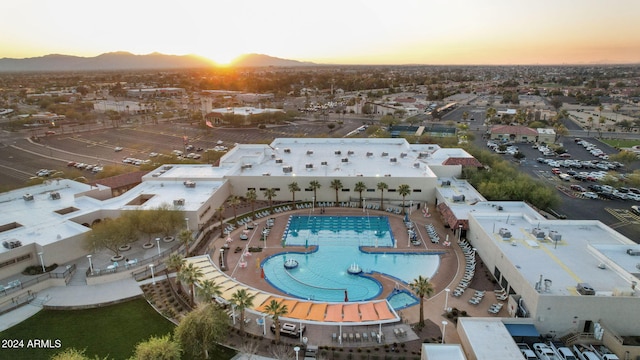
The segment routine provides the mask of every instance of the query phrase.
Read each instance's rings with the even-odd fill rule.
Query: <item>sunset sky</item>
[[[172,1],[122,0],[98,1],[75,0],[7,0],[0,3],[0,58],[22,58],[56,54],[95,56],[105,52],[126,51],[138,54],[157,52],[176,55],[197,54],[225,64],[242,53],[259,53],[282,58],[329,64],[555,64],[640,63],[640,0],[543,0],[533,1],[511,0],[334,0],[312,1],[290,0],[191,0]]]

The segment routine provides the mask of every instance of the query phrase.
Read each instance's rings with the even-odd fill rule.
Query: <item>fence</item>
[[[163,259],[167,257],[172,253],[179,250],[182,244],[178,243],[175,243],[170,249],[164,250],[161,254],[152,256],[152,257],[138,261],[134,264],[116,267],[112,269],[94,269],[93,273],[91,269],[87,269],[86,274],[87,277],[94,277],[111,274],[117,273],[118,271],[127,270],[134,267],[147,267],[148,264],[157,264],[161,263]]]

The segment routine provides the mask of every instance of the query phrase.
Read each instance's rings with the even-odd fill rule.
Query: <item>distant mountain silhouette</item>
[[[289,67],[312,66],[317,64],[310,62],[304,62],[293,60],[279,58],[266,55],[262,54],[248,54],[242,55],[238,57],[231,62],[231,66],[236,67]]]
[[[157,53],[153,53],[145,55],[137,55],[126,52],[111,52],[92,57],[84,57],[55,54],[23,59],[4,58],[0,59],[0,72],[46,72],[69,71],[97,71],[174,69],[200,68],[215,67],[215,63],[207,59],[194,55],[168,55]],[[284,67],[314,65],[311,63],[307,63],[291,60],[282,59],[259,54],[251,54],[238,57],[231,65],[235,67],[265,67],[269,66]]]

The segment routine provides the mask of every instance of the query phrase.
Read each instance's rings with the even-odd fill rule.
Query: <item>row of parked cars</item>
[[[578,138],[574,139],[574,140],[577,144],[581,145],[594,156],[603,160],[608,160],[609,156],[605,153],[595,145],[585,140]]]
[[[519,347],[524,359],[529,360],[616,360],[620,358],[604,346],[600,345],[597,346],[584,344],[577,344],[570,348],[559,342],[551,341],[547,343],[540,342],[534,343],[531,348],[527,343],[517,343]]]
[[[90,171],[94,173],[98,173],[104,169],[102,165],[94,164],[86,164],[86,163],[70,161],[67,164],[68,167],[74,167],[81,170],[85,170]]]
[[[586,160],[562,159],[558,159],[544,158],[540,157],[535,160],[539,163],[546,164],[552,167],[558,167],[580,169],[596,169],[606,171],[619,169],[624,167],[624,164],[617,162],[612,162],[601,160]]]

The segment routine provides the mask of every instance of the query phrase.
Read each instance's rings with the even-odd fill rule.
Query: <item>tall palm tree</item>
[[[297,182],[293,182],[287,185],[289,190],[292,194],[292,201],[295,205],[295,192],[300,191],[301,189],[298,184]]]
[[[253,302],[257,293],[252,294],[248,292],[243,287],[234,292],[230,300],[232,304],[234,304],[240,313],[240,330],[244,332],[244,326],[245,320],[244,322],[245,309],[253,306]]]
[[[227,200],[230,206],[232,207],[234,216],[234,223],[237,223],[237,206],[241,204],[241,199],[237,195],[233,195]]]
[[[384,190],[387,189],[388,189],[388,184],[387,184],[383,182],[379,182],[377,185],[377,189],[381,191],[380,207],[381,209],[384,207],[383,204],[383,200]]]
[[[397,191],[402,197],[402,204],[403,210],[406,215],[407,212],[405,206],[405,197],[411,193],[412,191],[409,185],[405,184],[402,184],[398,187]]]
[[[251,212],[253,215],[254,210],[255,202],[257,198],[257,194],[255,189],[251,189],[247,191],[245,195],[246,199],[250,202],[251,206]]]
[[[224,218],[224,214],[225,208],[224,204],[221,204],[216,210],[218,213],[218,214],[220,225],[221,230],[222,228]]]
[[[272,208],[272,201],[273,197],[275,197],[277,193],[277,190],[274,188],[267,188],[264,192],[263,196],[269,200],[269,207]]]
[[[587,121],[589,125],[588,129],[588,133],[587,136],[589,136],[590,131],[593,127],[594,118],[592,117],[588,117]]]
[[[279,320],[280,316],[285,316],[288,312],[288,308],[286,304],[279,303],[276,299],[272,299],[267,305],[264,309],[265,312],[270,315],[274,322],[275,328],[275,340],[278,344],[280,340],[280,322]]]
[[[312,180],[311,182],[310,180],[309,186],[312,190],[313,192],[314,202],[313,206],[315,206],[315,202],[318,200],[317,197],[317,191],[321,186],[321,184],[316,180]]]
[[[419,323],[420,326],[424,326],[424,296],[429,297],[432,295],[434,290],[432,285],[430,282],[428,277],[423,277],[420,275],[415,279],[409,285],[412,291],[418,296],[420,300]]]
[[[363,201],[362,192],[366,190],[367,188],[367,186],[361,181],[360,181],[356,183],[354,187],[354,190],[359,193],[359,207],[362,207],[363,205]]]
[[[343,188],[343,185],[340,179],[335,179],[331,181],[330,187],[335,190],[336,200],[336,204],[339,204],[338,191]]]
[[[167,272],[172,271],[179,273],[186,262],[184,258],[181,254],[177,253],[172,253],[165,262]],[[180,277],[176,277],[176,286],[178,293],[182,293],[182,287]]]
[[[193,240],[192,233],[191,231],[187,229],[182,229],[184,230],[181,230],[177,237],[178,241],[185,246],[185,257],[189,257],[190,256],[189,249],[190,244]]]
[[[213,297],[222,295],[222,286],[218,284],[214,281],[210,279],[201,282],[198,292],[199,297],[203,299],[205,302],[210,303]]]
[[[181,268],[181,270],[178,274],[179,279],[187,284],[190,288],[190,300],[192,305],[195,305],[195,284],[203,275],[202,270],[194,265],[192,262]]]

